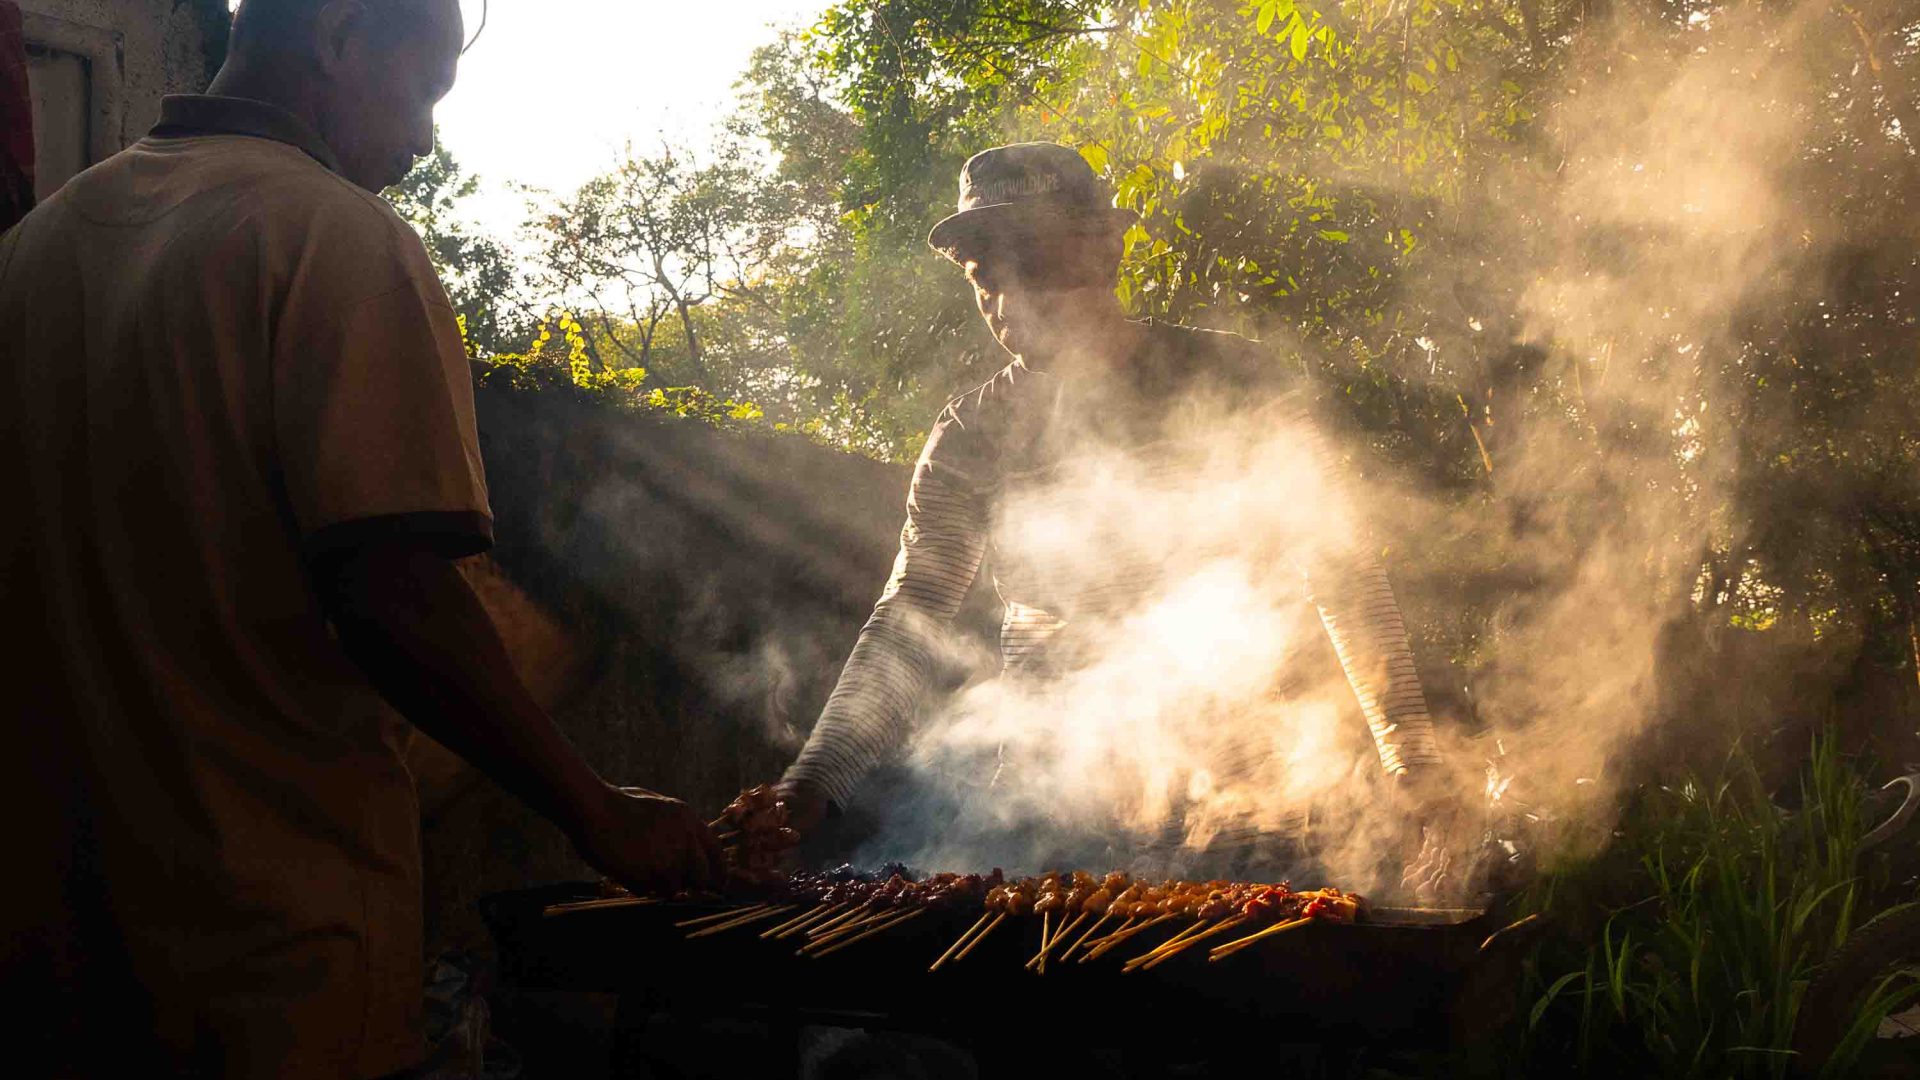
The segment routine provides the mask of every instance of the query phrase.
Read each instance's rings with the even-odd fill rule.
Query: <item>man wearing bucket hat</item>
[[[1000,638],[1004,678],[1045,680],[1073,667],[1089,625],[1113,624],[1183,569],[1167,551],[1128,541],[1142,530],[1138,509],[1087,500],[1085,532],[1121,538],[1114,548],[1077,544],[1066,571],[1007,526],[1006,505],[1037,482],[1053,482],[1091,447],[1120,449],[1140,461],[1179,441],[1175,414],[1213,416],[1258,405],[1299,431],[1300,456],[1313,474],[1332,474],[1331,458],[1313,434],[1298,393],[1276,385],[1280,367],[1266,350],[1236,335],[1127,319],[1113,290],[1126,232],[1136,217],[1114,206],[1087,163],[1073,149],[1049,143],[1022,143],[988,149],[971,158],[960,173],[958,211],[933,227],[928,244],[964,270],[986,324],[1013,359],[995,378],[950,403],[936,421],[914,473],[894,571],[809,739],[778,787],[803,833],[850,800],[860,782],[900,744],[932,677],[938,642],[992,549],[994,583],[1006,606]],[[1440,754],[1398,606],[1380,563],[1364,546],[1343,537],[1329,556],[1305,567],[1309,592],[1372,735],[1382,765],[1419,808],[1438,805]]]

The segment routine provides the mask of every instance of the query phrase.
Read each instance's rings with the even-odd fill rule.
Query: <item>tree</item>
[[[1142,220],[1129,235],[1120,296],[1137,313],[1254,332],[1285,345],[1347,437],[1352,467],[1429,505],[1388,542],[1430,554],[1401,568],[1445,602],[1425,631],[1436,649],[1505,671],[1508,710],[1594,709],[1527,694],[1552,679],[1522,661],[1539,643],[1581,630],[1587,652],[1611,635],[1640,652],[1621,665],[1666,663],[1639,625],[1702,641],[1723,628],[1780,630],[1779,641],[1844,656],[1857,647],[1862,672],[1904,672],[1909,709],[1920,633],[1920,387],[1911,299],[1920,283],[1913,239],[1920,21],[1911,5],[1663,0],[1152,0],[1116,7],[1039,0],[842,0],[788,50],[803,62],[758,76],[764,93],[816,130],[851,124],[827,161],[775,122],[761,125],[789,166],[839,194],[838,238],[795,276],[788,306],[848,335],[808,359],[822,386],[874,388],[868,428],[908,450],[910,421],[998,358],[965,328],[964,294],[919,249],[919,233],[942,212],[958,162],[988,144],[1036,137],[1075,145]]]
[[[612,346],[631,365],[653,370],[661,366],[656,351],[663,321],[672,318],[678,323],[680,360],[686,380],[712,389],[713,376],[696,310],[719,298],[750,299],[767,268],[787,244],[788,217],[783,189],[763,176],[742,141],[723,137],[699,160],[690,151],[666,145],[650,156],[627,155],[612,172],[588,182],[538,221],[548,271],[559,296],[578,299],[592,311],[600,333],[595,341]]]
[[[474,231],[459,219],[460,204],[476,192],[479,178],[466,174],[436,135],[434,152],[416,162],[405,178],[383,193],[399,215],[419,232],[457,314],[463,319],[469,348],[481,357],[510,351],[529,340],[535,320],[521,298],[521,275],[516,260],[498,240]]]

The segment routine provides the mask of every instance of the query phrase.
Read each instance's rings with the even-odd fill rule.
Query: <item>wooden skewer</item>
[[[1209,925],[1213,920],[1199,920],[1183,929],[1172,937],[1149,950],[1143,957],[1152,955],[1173,947]]]
[[[1083,910],[1071,923],[1065,926],[1055,935],[1052,944],[1056,944],[1070,934],[1089,918],[1091,913]]]
[[[1238,915],[1223,920],[1209,929],[1189,936],[1178,943],[1161,949],[1130,962],[1122,971],[1131,971],[1142,967],[1150,969],[1216,935],[1246,923],[1248,916]]]
[[[1172,951],[1178,951],[1196,932],[1196,925],[1190,925],[1170,938],[1123,963],[1123,972],[1132,970],[1138,965]]]
[[[970,937],[992,918],[993,912],[983,912],[979,919],[960,936],[928,969],[930,973],[936,971],[942,966],[959,950]]]
[[[954,958],[956,962],[962,961],[1007,917],[1007,913],[1003,911],[996,914],[992,922],[979,932],[969,944]]]
[[[751,912],[763,910],[770,906],[765,903],[742,909],[732,909],[718,913],[680,921],[673,924],[677,928],[686,928],[716,922],[728,921]]]
[[[905,923],[925,913],[927,908],[916,908],[905,913],[894,916],[863,932],[830,945],[811,955],[815,959],[823,957],[872,936]]]
[[[761,938],[773,938],[790,930],[796,926],[804,926],[807,920],[820,914],[824,906],[816,903],[795,917],[760,931]]]
[[[1255,933],[1212,949],[1209,958],[1210,962],[1219,960],[1245,948],[1257,941],[1306,924],[1314,920],[1310,917],[1278,923]]]
[[[791,929],[804,924],[809,920],[819,915],[823,909],[819,904],[799,915],[762,932],[759,936],[764,939],[778,936]]]
[[[1209,926],[1213,920],[1201,918],[1152,951],[1158,951],[1185,939]]]
[[[723,813],[722,815],[714,819],[707,824],[710,829],[717,829],[728,823],[728,819],[727,815]]]
[[[657,897],[608,897],[550,905],[543,909],[543,917],[547,917],[579,911],[653,904],[660,902]]]
[[[1072,953],[1096,933],[1111,917],[1111,912],[1102,912],[1099,919],[1090,927],[1061,954],[1061,959],[1063,963],[1071,957]]]
[[[1025,969],[1032,969],[1041,962],[1049,946],[1049,925],[1050,913],[1043,913],[1043,923],[1039,951],[1024,965]]]
[[[1169,913],[1160,915],[1137,927],[1124,938],[1112,942],[1098,950],[1102,954],[1122,944],[1127,940],[1137,936],[1156,925],[1180,917]],[[1158,946],[1154,947],[1153,951],[1169,943],[1172,938]]]
[[[771,908],[738,918],[731,921],[715,924],[694,931],[685,936],[689,939],[709,936],[751,924],[792,911],[796,905],[790,905]]]
[[[716,832],[716,839],[725,844],[741,835],[739,831],[736,830],[732,831]]]
[[[1085,962],[1093,951],[1103,945],[1112,941],[1120,935],[1127,932],[1135,923],[1135,918],[1130,916],[1123,921],[1116,929],[1105,936],[1094,940],[1087,944],[1087,953],[1082,955],[1081,962]]]
[[[1044,974],[1050,955],[1059,944],[1065,938],[1087,918],[1089,913],[1083,911],[1069,924],[1064,915],[1061,924],[1050,938],[1046,940],[1035,960],[1037,973]]]
[[[801,948],[801,952],[805,953],[823,948],[831,943],[845,939],[847,935],[856,934],[895,917],[901,912],[899,908],[884,908],[865,916],[846,922],[827,932],[817,936],[809,935],[809,939]]]
[[[865,904],[855,906],[838,916],[824,922],[815,925],[806,932],[811,936],[822,934],[858,917],[871,909]]]
[[[898,907],[883,907],[831,928],[815,934],[810,933],[814,943],[820,942],[868,927],[891,918],[900,912]]]
[[[844,904],[836,904],[830,906],[827,910],[820,912],[817,918],[793,926],[784,932],[776,936],[780,939],[787,939],[805,933],[835,917]]]
[[[1080,958],[1082,963],[1098,958],[1127,940],[1162,922],[1176,917],[1170,914],[1163,914],[1129,929],[1125,928],[1109,936]]]
[[[1045,942],[1037,959],[1037,970],[1043,974],[1047,963],[1054,951],[1066,937],[1086,919],[1089,913],[1083,911],[1070,922],[1064,914],[1060,924]]]

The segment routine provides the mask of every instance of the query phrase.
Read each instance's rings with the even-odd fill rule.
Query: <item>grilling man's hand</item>
[[[658,893],[713,886],[725,877],[721,851],[713,833],[692,809],[678,800],[636,787],[609,787],[601,809],[573,836],[575,846],[590,865],[615,881],[637,892]]]
[[[825,792],[816,785],[802,781],[783,781],[775,787],[781,802],[786,805],[788,817],[787,826],[803,838],[809,836],[823,823],[829,812],[829,800]]]
[[[1404,865],[1401,886],[1420,903],[1437,903],[1461,887],[1456,858],[1465,832],[1464,808],[1457,795],[1448,789],[1443,779],[1432,775],[1403,775],[1397,794],[1409,829],[1410,850]],[[1418,840],[1412,840],[1412,834],[1417,830]]]

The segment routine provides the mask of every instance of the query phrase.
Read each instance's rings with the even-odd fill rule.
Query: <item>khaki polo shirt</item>
[[[158,1037],[163,1062],[198,1073],[285,1077],[378,1076],[418,1060],[421,930],[417,804],[401,754],[408,730],[332,639],[307,571],[314,556],[392,534],[425,537],[453,556],[488,547],[491,523],[466,360],[454,314],[419,239],[383,201],[340,178],[325,144],[293,115],[255,101],[170,97],[155,133],[71,181],[0,241],[0,505],[13,520],[5,532],[5,638],[15,642],[0,689],[23,703],[12,734],[24,753],[6,779],[64,875],[20,890],[46,899],[35,933],[78,932],[78,948],[45,947],[66,978],[134,986],[133,1006],[80,1019],[84,1039]]]

